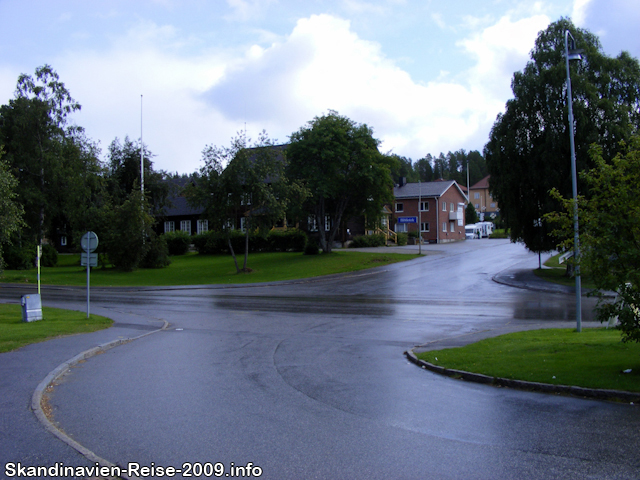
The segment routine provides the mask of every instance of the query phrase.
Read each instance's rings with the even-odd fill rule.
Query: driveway
[[[638,478],[640,462],[634,453],[639,447],[640,412],[634,406],[502,389],[441,377],[408,363],[402,352],[417,345],[446,340],[462,343],[473,338],[519,329],[575,325],[574,298],[569,294],[516,288],[493,281],[494,276],[511,276],[536,267],[538,257],[507,241],[485,240],[431,247],[429,256],[352,275],[260,286],[117,290],[94,290],[92,311],[115,318],[114,330],[49,342],[1,356],[15,365],[43,364],[11,402],[31,432],[18,451],[1,439],[2,461],[80,462],[65,446],[35,425],[27,410],[29,389],[60,361],[51,351],[58,350],[63,361],[79,352],[82,343],[99,343],[99,337],[139,333],[168,320],[170,328],[113,349],[79,364],[56,386],[49,399],[56,423],[77,441],[100,456],[125,468],[129,463],[188,469],[196,462],[232,474],[251,463],[251,472],[267,479],[489,478]],[[83,291],[55,289],[43,294],[44,301],[83,309]],[[592,300],[583,298],[584,326],[593,325]],[[46,449],[40,457],[28,456],[29,441]],[[18,439],[22,436],[11,417],[2,425]]]

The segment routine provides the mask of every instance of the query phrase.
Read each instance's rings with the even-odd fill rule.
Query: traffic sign
[[[96,253],[90,253],[82,252],[81,255],[81,266],[97,267],[98,265],[98,254]]]
[[[92,252],[97,248],[98,244],[98,236],[94,232],[90,231],[82,235],[81,242],[82,251],[87,252],[87,251]]]

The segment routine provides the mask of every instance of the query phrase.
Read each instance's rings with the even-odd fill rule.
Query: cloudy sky
[[[571,17],[576,25],[597,33],[607,54],[614,57],[623,49],[640,58],[640,2],[636,0],[115,0],[0,0],[0,105],[12,99],[19,74],[33,74],[38,66],[51,64],[83,110],[72,117],[105,151],[115,137],[139,139],[142,125],[143,140],[155,155],[155,168],[187,174],[199,169],[202,149],[207,145],[228,145],[232,136],[245,129],[253,139],[263,130],[282,143],[314,117],[335,110],[357,122],[371,125],[383,152],[391,152],[417,160],[425,155],[462,149],[483,151],[491,126],[511,95],[510,84],[513,73],[524,68],[538,32],[561,17]]]

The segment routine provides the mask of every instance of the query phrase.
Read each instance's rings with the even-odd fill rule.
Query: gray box
[[[40,294],[33,294],[31,295],[26,295],[21,297],[22,313],[24,322],[30,322],[44,319],[43,318],[42,309],[41,298]]]

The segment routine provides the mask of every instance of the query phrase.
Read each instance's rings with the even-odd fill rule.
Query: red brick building
[[[452,180],[418,183],[409,183],[400,185],[394,188],[395,202],[393,206],[393,219],[395,232],[417,232],[419,227],[424,242],[433,243],[444,243],[454,241],[460,241],[465,239],[464,214],[467,198],[456,181]]]

